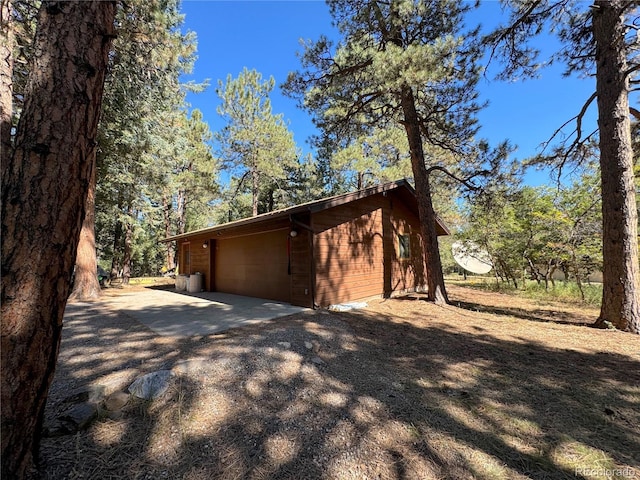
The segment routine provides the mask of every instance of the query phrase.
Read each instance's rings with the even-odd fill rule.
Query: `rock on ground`
[[[150,400],[156,399],[162,396],[167,390],[169,386],[171,378],[176,374],[169,370],[160,370],[142,376],[136,379],[129,387],[128,391],[133,395],[141,399]]]

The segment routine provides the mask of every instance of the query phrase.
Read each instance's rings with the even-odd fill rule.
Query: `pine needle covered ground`
[[[88,429],[74,435],[44,439],[42,450],[44,478],[221,479],[537,479],[640,478],[640,339],[634,335],[590,328],[598,313],[596,309],[535,301],[498,293],[478,291],[451,285],[449,294],[455,305],[440,308],[415,295],[399,299],[371,301],[365,310],[338,313],[321,310],[209,336],[185,338],[160,337],[128,317],[96,304],[65,320],[64,337],[47,416],[55,417],[69,391],[92,384],[126,385],[141,373],[187,365],[164,397],[151,403],[132,399],[118,418],[102,417]]]

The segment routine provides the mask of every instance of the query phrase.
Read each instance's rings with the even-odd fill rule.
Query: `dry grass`
[[[157,402],[130,402],[122,419],[102,419],[86,431],[73,436],[44,440],[42,450],[44,478],[149,479],[269,479],[273,478],[338,479],[533,479],[640,478],[640,343],[635,335],[589,328],[598,311],[541,303],[510,296],[450,287],[454,306],[440,307],[424,302],[417,296],[371,302],[367,310],[343,313],[317,311],[216,335],[187,339],[159,337],[134,321],[97,304],[68,317],[48,414],[54,415],[68,391],[83,385],[111,380],[113,388],[125,385],[137,375],[161,368],[175,368],[182,372],[168,393]]]

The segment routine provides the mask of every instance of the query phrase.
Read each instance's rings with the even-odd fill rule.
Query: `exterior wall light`
[[[295,230],[291,230],[290,233],[290,235],[292,238],[297,236],[298,234],[299,233]]]
[[[207,247],[208,249],[208,240],[205,240],[202,246],[202,248],[206,249]]]

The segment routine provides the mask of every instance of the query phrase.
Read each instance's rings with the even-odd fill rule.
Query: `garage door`
[[[288,271],[288,255],[287,246],[288,230],[280,230],[273,232],[263,233],[227,239],[217,239],[216,244],[215,269],[215,285],[217,291],[281,301],[290,302],[290,277]]]

